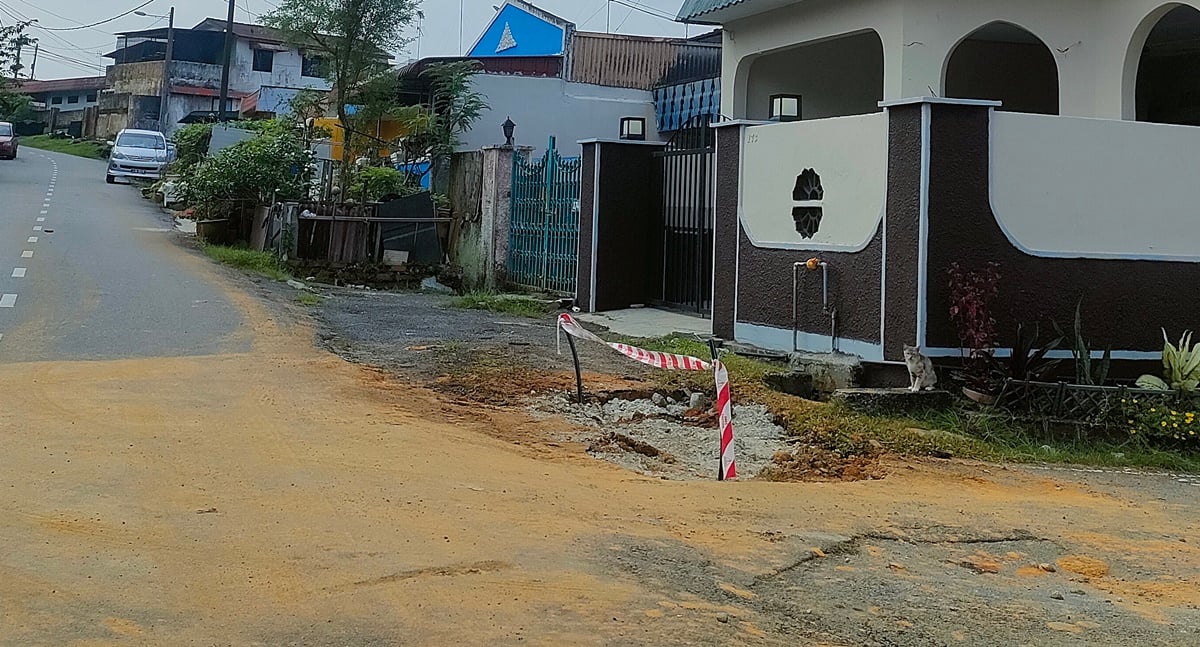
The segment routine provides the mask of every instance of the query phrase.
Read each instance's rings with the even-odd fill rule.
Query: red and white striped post
[[[715,339],[709,342],[717,394],[716,407],[718,414],[720,437],[720,448],[718,480],[722,481],[736,478],[736,469],[732,412],[731,391],[727,369],[719,359],[719,354]]]
[[[720,361],[715,341],[710,341],[711,363],[689,356],[650,351],[632,346],[608,342],[586,330],[570,314],[562,313],[559,317],[559,331],[568,333],[568,341],[575,337],[606,345],[629,358],[647,365],[666,370],[701,371],[713,370],[717,395],[716,406],[719,416],[720,450],[718,479],[723,481],[736,478],[731,390],[727,369]],[[580,402],[582,402],[582,385],[578,357],[572,344]]]

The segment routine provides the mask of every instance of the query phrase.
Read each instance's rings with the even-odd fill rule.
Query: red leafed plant
[[[998,263],[990,262],[981,270],[966,270],[957,262],[951,264],[949,269],[951,302],[950,315],[957,328],[960,341],[966,357],[974,359],[987,354],[995,346],[997,335],[997,324],[991,312],[991,303],[998,293],[1000,276]]]

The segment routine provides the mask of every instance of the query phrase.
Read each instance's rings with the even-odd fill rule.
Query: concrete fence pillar
[[[518,154],[527,154],[533,149],[501,146],[493,146],[482,149],[481,238],[484,249],[484,260],[486,268],[486,285],[493,289],[502,288],[506,282],[510,231],[510,217],[514,156]]]

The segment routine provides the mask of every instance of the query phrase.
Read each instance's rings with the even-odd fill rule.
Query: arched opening
[[[1022,27],[1006,22],[992,22],[967,35],[952,51],[945,66],[944,94],[952,98],[993,100],[1002,102],[1001,111],[1059,115],[1059,89],[1058,68],[1052,52],[1038,37]]]
[[[1138,66],[1136,88],[1136,120],[1141,121],[1185,125],[1200,126],[1200,11],[1193,7],[1181,5],[1170,10],[1158,21],[1150,32],[1142,49]]]
[[[747,76],[745,114],[749,120],[766,120],[772,117],[772,97],[788,96],[787,110],[798,109],[797,118],[805,120],[872,113],[880,110],[878,104],[884,97],[884,55],[882,39],[872,30],[837,37],[761,55],[751,65]]]

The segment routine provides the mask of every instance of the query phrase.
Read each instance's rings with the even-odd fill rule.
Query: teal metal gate
[[[579,158],[562,158],[557,151],[555,138],[551,137],[546,154],[536,161],[519,154],[514,157],[510,223],[510,245],[508,257],[508,281],[515,284],[563,294],[570,294],[575,292],[578,256],[580,181],[582,163]]]

